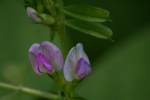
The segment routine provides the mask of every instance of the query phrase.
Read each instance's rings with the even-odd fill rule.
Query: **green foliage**
[[[81,32],[81,33],[85,33],[98,38],[106,39],[110,39],[113,33],[112,33],[111,29],[106,26],[97,23],[100,23],[105,22],[109,20],[110,15],[109,11],[106,10],[101,8],[85,4],[74,5],[70,5],[65,7],[63,7],[58,10],[59,7],[57,7],[58,5],[58,3],[56,7],[54,6],[57,4],[53,4],[56,3],[51,0],[36,1],[36,0],[33,2],[31,2],[32,0],[29,2],[30,1],[24,3],[27,5],[33,4],[33,3],[37,5],[33,8],[35,8],[39,14],[39,16],[43,15],[47,15],[45,16],[42,16],[43,22],[41,23],[49,26],[48,27],[52,28],[54,26],[56,27],[57,25],[62,24],[61,18],[59,18],[59,12],[64,13],[64,15],[67,15],[68,17],[63,18],[64,22],[66,21],[66,25],[72,28]],[[68,21],[69,18],[70,20],[70,16],[73,20],[74,21]],[[55,24],[54,22],[55,20]],[[62,11],[59,11],[60,10]],[[44,17],[44,20],[43,18]]]
[[[110,39],[112,35],[112,33],[111,29],[106,26],[103,25],[99,23],[94,23],[88,22],[77,20],[67,20],[66,23],[67,26],[74,29],[87,34],[93,36],[98,37],[96,38]]]
[[[73,44],[79,41],[85,44],[87,53],[90,55],[90,59],[92,59],[92,66],[94,67],[92,75],[84,81],[78,89],[79,89],[78,93],[83,96],[89,100],[150,100],[149,89],[150,91],[149,68],[150,64],[149,61],[150,57],[149,53],[150,49],[149,46],[150,40],[149,38],[150,30],[146,31],[141,31],[139,36],[137,37],[138,34],[135,31],[143,30],[143,27],[147,26],[150,22],[148,17],[150,13],[146,13],[150,10],[149,1],[145,1],[131,2],[131,0],[120,1],[120,0],[111,1],[103,0],[65,0],[65,3],[69,2],[71,4],[78,2],[83,2],[85,1],[89,3],[102,6],[107,8],[111,10],[113,21],[114,24],[110,23],[111,27],[113,24],[113,32],[116,33],[115,36],[116,40],[113,44],[102,40],[78,33],[78,31],[72,30],[71,31],[72,34],[67,33],[67,36],[71,39],[66,43]],[[1,46],[0,53],[1,51],[0,62],[0,80],[15,84],[19,84],[47,91],[51,90],[56,92],[58,88],[54,83],[45,76],[37,77],[33,72],[30,65],[28,64],[27,51],[32,43],[41,41],[48,40],[48,29],[43,27],[40,25],[35,25],[27,18],[24,10],[23,5],[19,4],[20,0],[0,0],[0,12],[1,10],[0,19],[0,40]],[[37,98],[27,95],[22,94],[17,91],[7,91],[3,89],[0,89],[0,100],[45,100],[42,98]],[[126,38],[131,37],[130,41]],[[95,61],[98,56],[99,60]],[[70,48],[73,45],[69,45]],[[147,28],[150,29],[150,27]]]
[[[84,4],[80,4],[78,5],[70,5],[65,7],[63,11],[64,13],[65,14],[71,17],[72,18],[74,19],[70,20],[66,20],[66,25],[69,27],[79,31],[83,33],[85,33],[98,38],[106,39],[110,39],[113,33],[112,33],[111,29],[106,26],[99,23],[100,22],[105,22],[109,20],[109,15],[110,17],[109,11],[106,10],[101,8],[96,7],[89,5]]]
[[[109,11],[106,10],[101,8],[96,7],[89,5],[83,4],[79,4],[77,5],[70,5],[65,7],[63,11],[65,14],[74,18],[79,19],[84,21],[93,22],[103,22],[108,21],[110,13],[109,15]]]

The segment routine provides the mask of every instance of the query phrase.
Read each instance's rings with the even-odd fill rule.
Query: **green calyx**
[[[51,16],[43,13],[44,14],[39,14],[39,16],[42,20],[42,23],[46,25],[51,25],[55,23],[55,19]]]

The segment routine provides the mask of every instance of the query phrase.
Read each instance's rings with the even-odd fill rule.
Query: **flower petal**
[[[39,51],[40,45],[41,44],[35,43],[30,47],[29,52],[30,53],[32,53],[36,55]]]
[[[30,47],[29,52],[29,56],[30,64],[31,62],[33,68],[35,72],[35,73],[40,74],[41,73],[39,69],[39,64],[36,58],[36,54],[38,53],[40,45],[38,44],[34,44]]]
[[[73,72],[75,65],[77,56],[76,55],[76,48],[74,47],[72,48],[71,49],[69,52],[64,65],[64,74],[65,80],[70,81],[72,81],[74,78],[74,74],[73,76],[74,72]]]
[[[77,78],[82,79],[86,77],[91,71],[91,69],[90,64],[87,62],[88,61],[83,58],[81,58],[78,62],[77,64],[76,71]]]
[[[89,63],[89,59],[85,52],[83,48],[83,45],[80,43],[79,42],[76,46],[77,53],[78,57],[78,59],[83,58]]]
[[[41,46],[41,49],[44,54],[48,60],[48,63],[49,61],[52,65],[53,66],[55,67],[57,71],[58,71],[62,70],[64,63],[64,61],[62,53],[59,48],[58,48],[53,44],[47,41],[43,41],[45,42],[42,42],[40,46]]]
[[[45,58],[44,54],[40,53],[37,55],[37,60],[39,64],[39,68],[40,72],[45,73],[52,73],[53,69],[51,65],[48,61],[46,57]]]
[[[89,60],[86,54],[83,49],[83,47],[81,43],[78,43],[77,45],[70,50],[66,59],[64,66],[64,76],[67,81],[71,81],[75,79],[77,75],[75,74],[80,74],[78,75],[82,77],[85,75],[81,75],[82,73],[82,69],[84,72],[84,67],[82,67],[86,64],[84,63],[83,64],[83,60],[80,61],[81,58],[85,60],[84,61],[85,62],[88,64],[85,66],[89,65]],[[78,69],[78,71],[77,71],[78,73],[76,73],[76,69]],[[77,68],[78,67],[80,68]]]

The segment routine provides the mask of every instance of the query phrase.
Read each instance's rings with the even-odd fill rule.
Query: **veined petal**
[[[45,58],[44,54],[40,53],[38,53],[37,58],[37,60],[39,64],[39,68],[40,72],[44,73],[48,73],[51,74],[53,70],[52,66],[51,65],[48,61],[46,57]]]
[[[76,77],[80,78],[81,79],[85,77],[90,71],[90,65],[89,60],[86,54],[83,49],[83,47],[81,43],[78,43],[77,45],[70,50],[66,59],[64,66],[64,76],[67,81],[71,81],[75,79],[76,79]]]
[[[42,42],[40,46],[41,46],[41,49],[44,54],[48,60],[52,65],[53,66],[55,67],[57,71],[58,71],[62,70],[64,63],[64,61],[62,53],[59,48],[58,48],[53,44],[47,41],[43,42]]]
[[[76,70],[76,74],[77,78],[82,79],[86,77],[91,71],[91,67],[89,63],[87,62],[88,61],[83,58],[80,58],[80,59],[77,64]]]

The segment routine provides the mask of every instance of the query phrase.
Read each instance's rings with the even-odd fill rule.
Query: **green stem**
[[[68,100],[72,100],[73,97],[75,97],[75,93],[74,95],[75,89],[72,83],[68,83],[66,82],[64,86],[64,90],[63,90],[67,99]]]
[[[0,88],[8,89],[11,90],[15,91],[19,91],[23,93],[30,94],[28,95],[36,96],[49,99],[54,100],[59,100],[60,97],[58,95],[50,93],[40,91],[40,90],[33,89],[21,86],[17,86],[5,83],[0,82]]]
[[[54,19],[57,15],[56,14],[55,2],[52,0],[44,0],[44,4],[46,7],[51,17],[52,16]],[[55,33],[53,26],[54,28],[54,26],[50,24],[48,27],[49,27],[49,37],[51,42],[53,42],[55,37],[56,31]]]
[[[60,43],[61,41],[62,50],[64,47],[64,42],[65,38],[64,40],[65,36],[65,25],[64,20],[65,22],[65,16],[63,12],[62,11],[64,4],[63,5],[63,0],[57,0],[57,10],[58,8],[57,12],[58,10],[57,15],[57,21],[56,25],[57,23],[56,28],[56,33],[59,34],[60,38]]]
[[[61,48],[62,49],[64,54],[65,54],[65,38],[64,40],[65,36],[65,16],[63,10],[64,7],[63,0],[55,0],[55,9],[53,9],[52,14],[55,19],[56,22],[55,23],[53,26],[50,26],[51,28],[50,32],[51,40],[52,41],[55,34],[58,34],[59,38],[60,38]],[[63,94],[64,92],[64,97],[62,97],[66,100],[72,100],[74,95],[74,90],[71,86],[71,84],[68,84],[64,82],[63,78],[59,77],[55,78],[54,76],[54,79],[62,89]]]
[[[49,36],[50,36],[50,40],[52,43],[55,37],[55,34],[51,29],[50,27]]]

